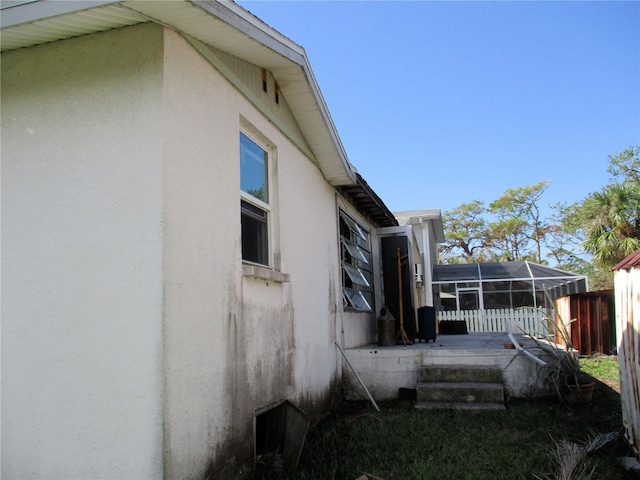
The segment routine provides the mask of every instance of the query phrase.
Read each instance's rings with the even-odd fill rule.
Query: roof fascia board
[[[36,2],[37,0],[3,0],[1,1],[0,2],[0,10],[2,10],[22,5]]]
[[[108,5],[121,3],[121,0],[92,0],[88,1],[36,1],[28,3],[23,2],[16,4],[2,6],[2,13],[0,21],[1,28],[6,28],[68,14],[74,13]]]
[[[257,17],[235,3],[230,1],[221,2],[210,0],[188,0],[208,13],[222,20],[253,39],[286,58],[302,66],[306,55],[303,48],[263,22]]]
[[[303,67],[307,78],[309,79],[314,97],[325,122],[329,130],[329,132],[336,147],[339,155],[351,181],[357,184],[357,170],[349,161],[347,155],[325,101],[320,91],[318,84],[307,57],[305,54]]]
[[[317,165],[318,162],[312,151],[309,150],[304,143],[298,140],[296,135],[278,118],[270,112],[270,111],[256,96],[215,54],[208,46],[196,39],[182,32],[176,32],[180,35],[208,62],[222,74],[228,80],[264,115],[278,128],[306,155]]]

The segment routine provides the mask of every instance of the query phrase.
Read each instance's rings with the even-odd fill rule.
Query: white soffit
[[[95,6],[98,2],[82,2],[84,6],[90,8],[78,11],[70,11],[72,6],[77,8],[78,2],[67,2],[61,1],[49,6],[39,2],[2,8],[2,30],[0,36],[0,50],[5,51],[40,44],[101,31],[128,26],[147,21],[145,17],[135,12],[115,5]],[[42,8],[45,18],[38,19],[33,9]],[[15,13],[18,8],[28,11]],[[15,24],[6,26],[10,22]]]
[[[305,50],[234,3],[202,0],[158,1],[98,1],[40,1],[24,3],[3,4],[0,43],[1,50],[5,51],[150,21],[164,25],[197,39],[208,46],[224,51],[272,72],[294,115],[326,179],[334,186],[356,184],[355,169],[349,162],[309,64]]]

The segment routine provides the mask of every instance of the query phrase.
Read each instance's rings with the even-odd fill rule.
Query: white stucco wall
[[[177,34],[167,30],[165,40],[164,99],[165,135],[165,246],[164,250],[165,300],[165,475],[169,478],[187,478],[202,474],[201,468],[208,463],[218,478],[232,478],[252,467],[254,411],[285,397],[305,410],[325,408],[329,389],[341,376],[334,345],[339,286],[337,224],[334,193],[317,168],[286,137],[202,57]],[[266,142],[273,155],[271,238],[274,262],[291,280],[283,283],[243,276],[240,243],[239,130],[246,129]]]
[[[228,361],[227,351],[228,331],[238,319],[238,304],[240,284],[238,254],[240,231],[239,217],[238,106],[241,101],[227,82],[175,32],[165,31],[164,103],[165,129],[165,187],[164,191],[165,223],[164,373],[165,377],[165,473],[168,478],[191,478],[200,473],[218,449],[222,449],[233,429],[233,399],[224,382]]]
[[[2,478],[201,478],[208,467],[219,479],[245,476],[252,464],[255,411],[285,398],[316,417],[325,412],[341,378],[341,361],[334,343],[341,333],[341,293],[335,192],[311,161],[176,32],[147,24],[10,52],[2,55]],[[268,142],[274,156],[272,239],[274,264],[289,277],[287,282],[243,276],[240,244],[239,129],[252,128]]]
[[[2,428],[2,479],[55,478],[162,478],[161,368],[162,298],[162,191],[161,28],[141,26],[18,50],[2,55]]]
[[[294,332],[294,398],[301,402],[306,399],[305,409],[322,408],[316,403],[327,393],[330,386],[340,380],[341,371],[339,353],[335,345],[340,327],[340,313],[342,309],[342,296],[337,209],[334,189],[324,180],[318,168],[291,145],[279,152],[280,217],[282,270],[290,274],[293,314],[295,319]]]

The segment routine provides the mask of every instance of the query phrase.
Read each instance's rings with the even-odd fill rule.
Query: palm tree
[[[606,186],[602,191],[591,194],[585,201],[581,209],[580,215],[583,221],[586,238],[584,245],[585,249],[593,255],[593,260],[596,265],[607,267],[611,267],[640,247],[640,184],[629,181],[624,183],[616,183]]]

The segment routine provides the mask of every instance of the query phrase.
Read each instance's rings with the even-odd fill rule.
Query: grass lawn
[[[275,468],[263,477],[268,479],[307,480],[355,480],[365,474],[370,480],[413,479],[521,479],[550,478],[554,471],[553,454],[557,442],[567,440],[582,444],[591,436],[620,430],[622,426],[619,399],[619,380],[616,357],[595,357],[581,360],[584,371],[598,380],[593,403],[569,409],[553,400],[520,401],[508,403],[506,411],[483,411],[479,412],[415,410],[411,403],[396,401],[380,405],[380,413],[366,402],[347,403],[309,432],[297,471],[288,474]],[[589,469],[595,468],[594,480],[622,480],[639,478],[621,468],[618,458],[628,454],[627,444],[621,438],[587,457]]]

